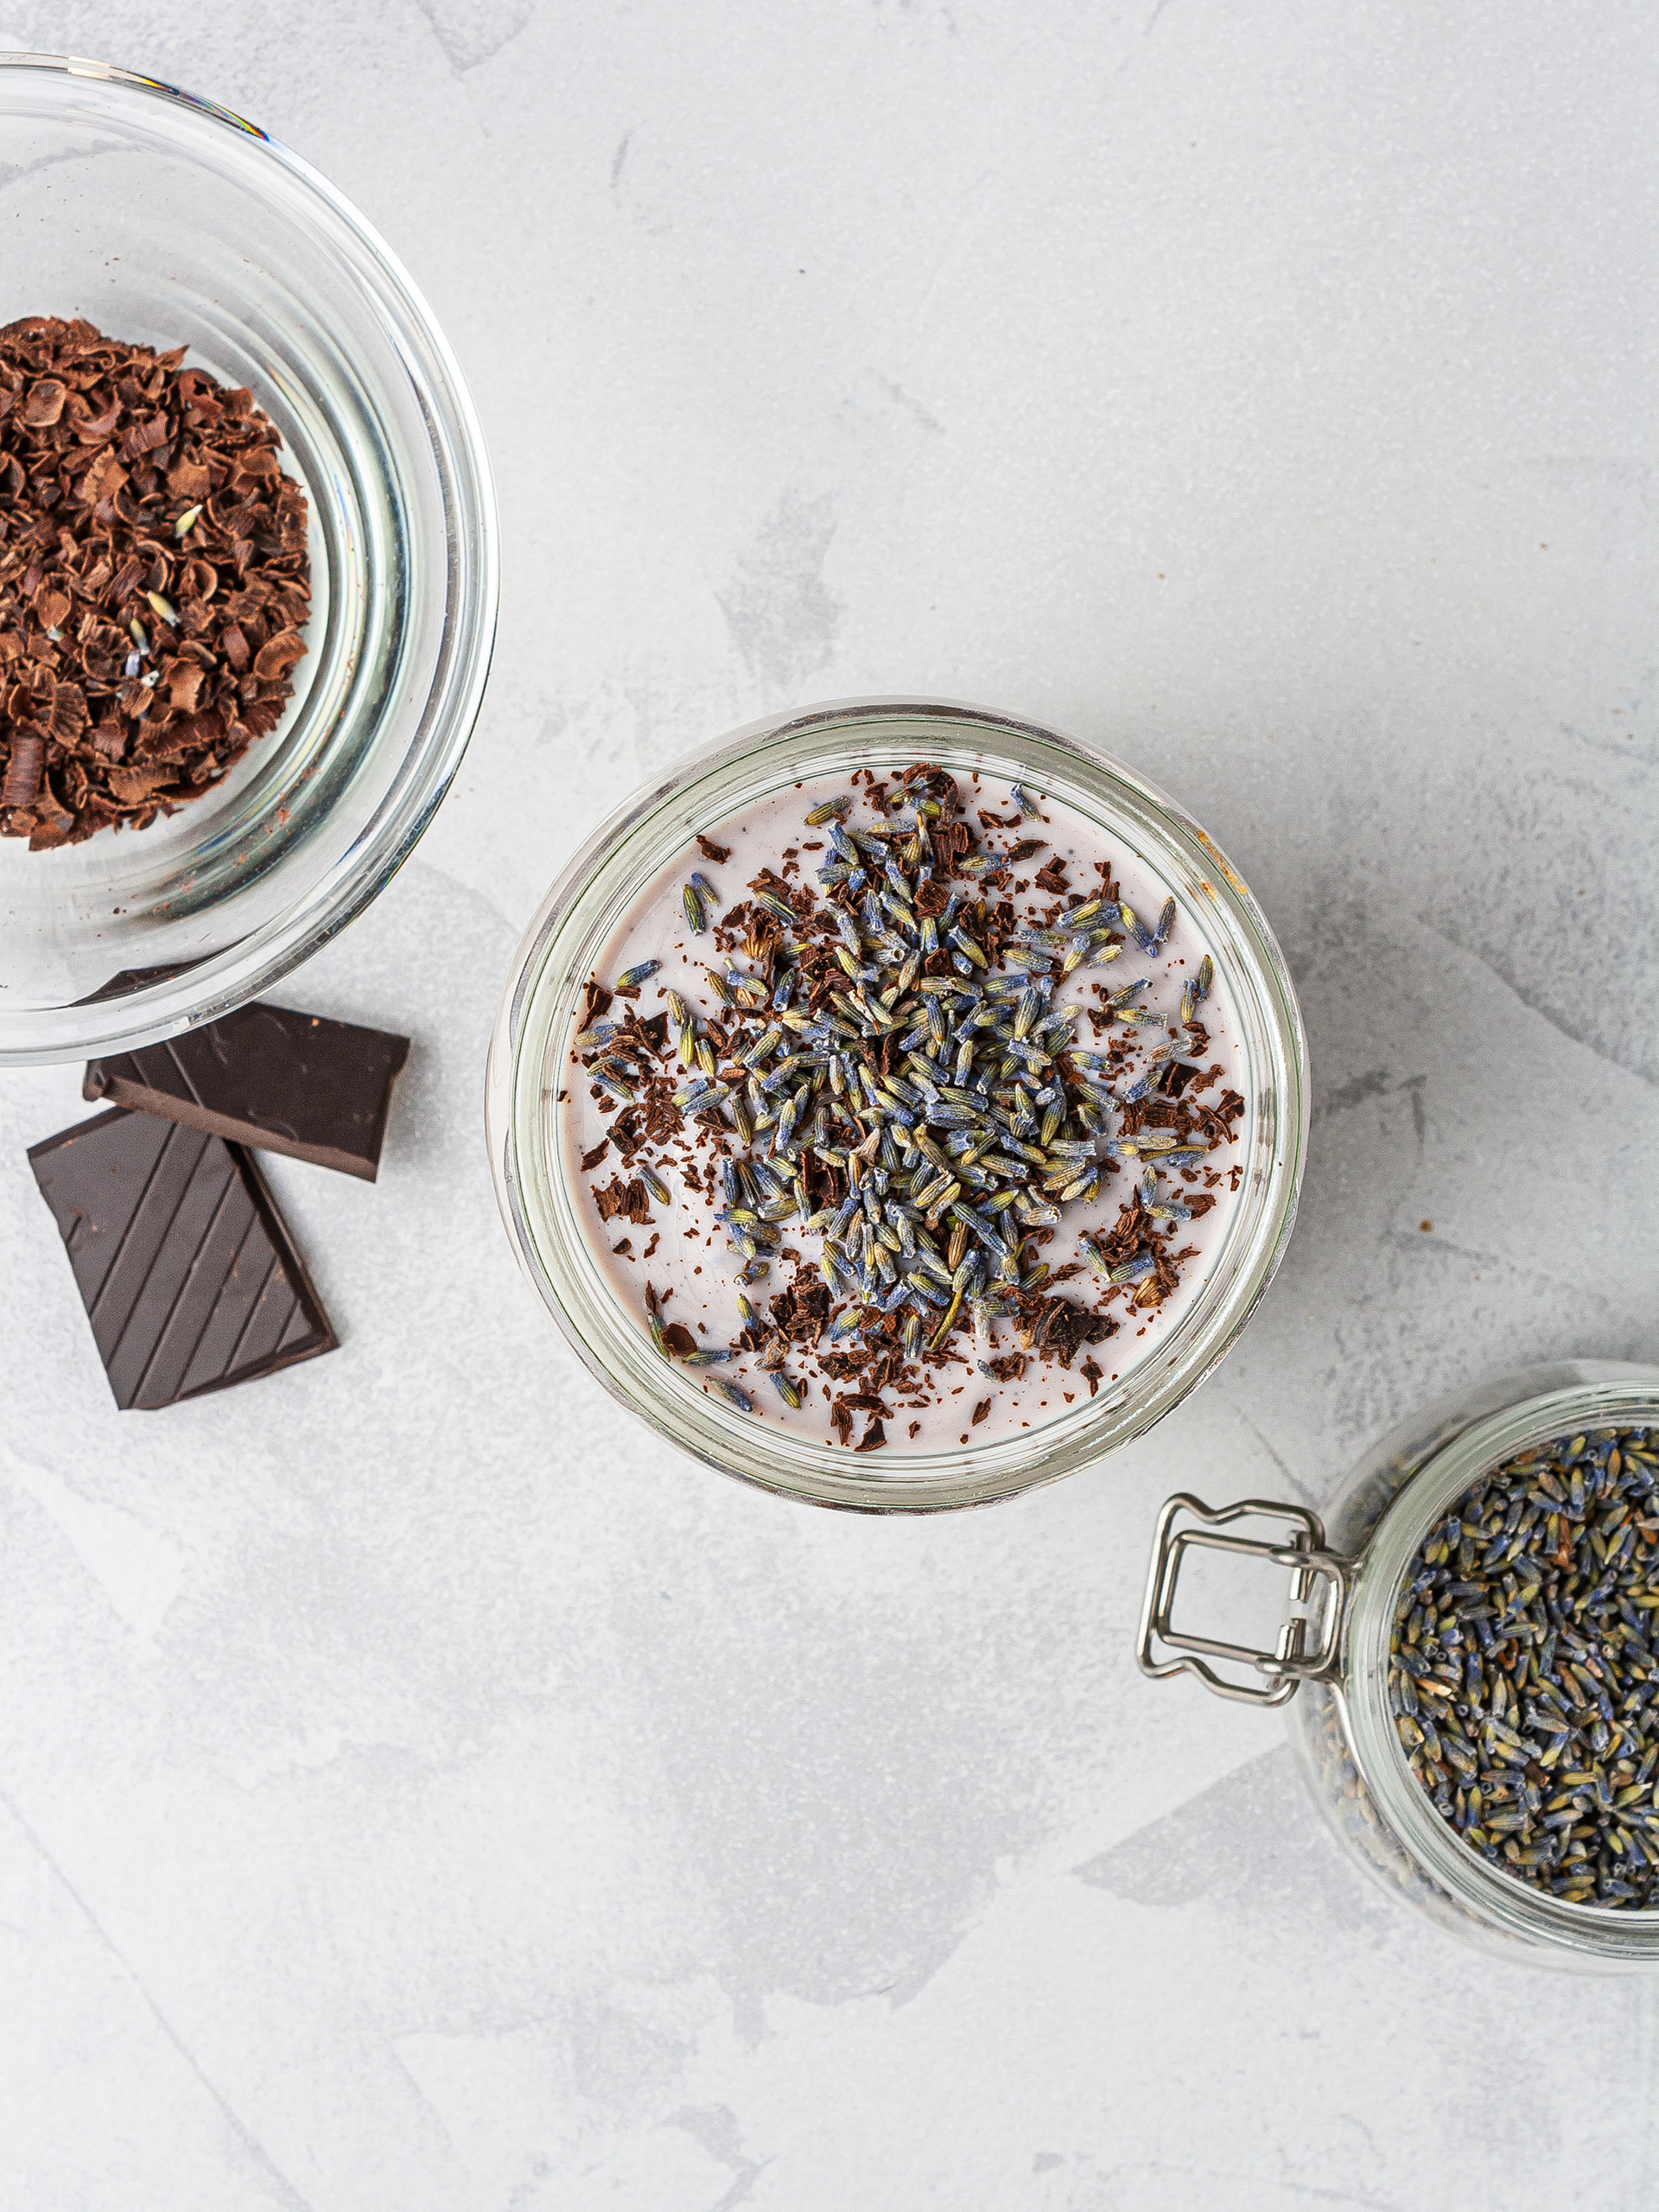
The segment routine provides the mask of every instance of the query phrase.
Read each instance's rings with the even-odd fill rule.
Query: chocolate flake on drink
[[[723,1260],[739,1301],[729,1344],[701,1346],[684,1362],[702,1389],[753,1418],[797,1414],[850,1450],[880,1451],[900,1412],[934,1414],[933,1427],[990,1435],[994,1406],[1027,1427],[1116,1379],[1091,1354],[1126,1332],[1142,1338],[1202,1253],[1181,1236],[1237,1183],[1219,1171],[1245,1109],[1204,1023],[1216,971],[1202,947],[1165,950],[1182,925],[1172,897],[1150,930],[1122,902],[1109,861],[1075,882],[1079,861],[1031,793],[1015,789],[1004,816],[980,810],[981,842],[950,774],[921,764],[880,781],[862,769],[803,814],[817,838],[750,854],[741,891],[678,868],[671,898],[683,912],[676,970],[657,988],[662,1010],[642,1014],[641,995],[664,965],[656,952],[590,984],[573,1052],[622,1168],[590,1192],[597,1219],[652,1223],[675,1207],[661,1232],[697,1246],[701,1294]],[[748,826],[740,819],[694,842],[706,863],[726,865]],[[643,1317],[664,1358],[675,1356],[662,1315],[671,1295],[645,1282]],[[1112,963],[1137,946],[1171,970],[1124,982]],[[742,1386],[744,1363],[773,1383],[766,1409]],[[1047,855],[1031,884],[1013,874],[1040,851]],[[818,855],[816,887],[803,876],[802,849]],[[1039,817],[1050,837],[1010,834]],[[728,1351],[741,1374],[713,1371]],[[1053,1266],[1046,1248],[1080,1254]]]

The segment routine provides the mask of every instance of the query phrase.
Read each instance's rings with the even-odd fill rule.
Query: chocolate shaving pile
[[[86,321],[32,316],[0,329],[0,835],[28,838],[32,851],[73,842],[126,822],[140,829],[207,791],[257,740],[275,730],[291,696],[310,605],[306,496],[279,467],[280,435],[245,389],[229,389],[183,363],[185,347],[162,353],[108,338]]]

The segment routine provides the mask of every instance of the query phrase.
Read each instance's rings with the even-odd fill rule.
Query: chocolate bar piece
[[[164,1043],[87,1065],[82,1095],[162,1116],[234,1141],[280,1153],[375,1180],[394,1082],[409,1053],[408,1039],[257,1001],[210,1025]]]
[[[188,972],[211,956],[204,955],[195,959],[175,964],[120,970],[98,988],[73,1003],[79,1005],[92,1005],[127,996],[152,985]]]
[[[117,1403],[120,1408],[156,1408],[265,1374],[335,1348],[338,1341],[256,1165],[242,1147],[166,1120],[117,1108],[30,1147],[30,1165],[63,1236]]]

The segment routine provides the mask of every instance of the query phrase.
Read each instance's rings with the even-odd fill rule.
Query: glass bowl
[[[1271,1278],[1291,1233],[1308,1123],[1306,1044],[1294,990],[1272,933],[1249,893],[1204,831],[1172,801],[1109,758],[1048,728],[989,710],[934,701],[876,699],[830,705],[751,725],[682,763],[664,782],[639,794],[594,834],[554,887],[518,950],[492,1042],[486,1092],[487,1137],[499,1204],[523,1267],[580,1356],[614,1394],[659,1431],[712,1466],[775,1492],[857,1510],[922,1511],[987,1503],[1065,1475],[1137,1437],[1182,1399],[1224,1355]],[[891,1454],[879,1465],[726,1408],[655,1351],[649,1336],[612,1292],[588,1243],[578,1197],[560,1172],[556,1093],[591,972],[640,892],[700,831],[714,835],[741,810],[810,779],[921,761],[995,781],[1020,782],[1075,810],[1163,876],[1186,909],[1205,916],[1205,941],[1234,1007],[1248,1074],[1247,1114],[1240,1127],[1241,1185],[1208,1276],[1170,1330],[1122,1382],[1029,1433],[928,1453]]]
[[[423,830],[454,772],[480,707],[493,643],[498,588],[497,526],[487,460],[471,402],[448,346],[405,272],[364,219],[308,165],[251,124],[168,86],[93,61],[0,54],[0,163],[7,176],[7,288],[11,313],[83,316],[115,338],[175,347],[223,383],[247,386],[283,436],[283,467],[302,484],[309,505],[314,612],[285,721],[207,796],[144,830],[105,830],[81,844],[32,853],[21,840],[0,839],[0,1065],[44,1062],[124,1050],[218,1017],[268,988],[349,921],[387,881]]]

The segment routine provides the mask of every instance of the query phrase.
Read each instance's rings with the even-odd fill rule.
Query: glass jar
[[[590,1370],[655,1428],[711,1465],[777,1493],[855,1510],[918,1511],[985,1503],[1062,1476],[1138,1436],[1188,1393],[1226,1352],[1272,1275],[1289,1236],[1302,1169],[1307,1122],[1306,1050],[1299,1009],[1278,946],[1248,889],[1202,830],[1173,803],[1128,770],[1071,739],[1009,715],[931,700],[878,699],[830,705],[750,725],[681,764],[666,780],[634,798],[591,838],[554,887],[518,950],[492,1043],[487,1084],[487,1140],[503,1218],[530,1279]],[[641,893],[694,839],[798,783],[868,767],[884,773],[925,760],[955,773],[1025,785],[1071,808],[1166,879],[1185,912],[1199,917],[1206,945],[1235,1009],[1249,1090],[1236,1154],[1243,1174],[1211,1272],[1168,1333],[1123,1381],[1029,1433],[873,1463],[721,1406],[657,1353],[637,1318],[626,1314],[594,1259],[573,1191],[560,1173],[555,1119],[560,1079],[597,960]]]
[[[1300,1768],[1339,1842],[1369,1874],[1446,1929],[1514,1959],[1586,1972],[1659,1967],[1659,1911],[1571,1904],[1506,1873],[1459,1836],[1411,1771],[1389,1702],[1389,1662],[1395,1613],[1405,1578],[1429,1529],[1474,1483],[1530,1447],[1586,1431],[1659,1425],[1659,1368],[1582,1359],[1532,1367],[1481,1384],[1410,1421],[1387,1436],[1344,1481],[1325,1520],[1301,1505],[1253,1499],[1214,1510],[1185,1492],[1169,1497],[1160,1514],[1140,1627],[1138,1656],[1142,1671],[1157,1678],[1192,1671],[1220,1696],[1288,1708],[1287,1720]],[[1194,1548],[1265,1560],[1292,1573],[1287,1612],[1272,1652],[1176,1628],[1172,1617],[1183,1557]],[[1287,1541],[1219,1534],[1224,1525],[1251,1516],[1289,1524]],[[1215,1659],[1251,1670],[1259,1681],[1217,1672]]]

